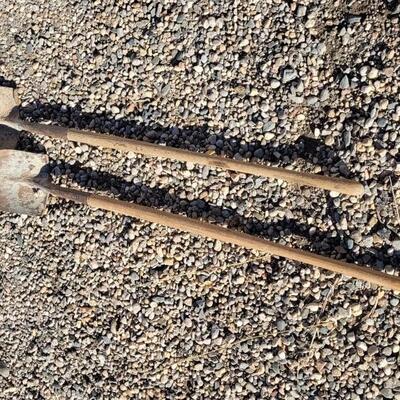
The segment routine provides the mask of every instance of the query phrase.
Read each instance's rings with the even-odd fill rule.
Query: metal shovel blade
[[[35,154],[21,151],[5,149],[0,149],[0,209],[6,212],[29,215],[41,215],[46,206],[48,194],[39,187],[38,181],[47,178],[44,168],[48,162],[48,156],[41,154]]]
[[[9,127],[5,125],[0,125],[0,149],[15,149],[17,145],[20,136],[19,131],[16,130]]]
[[[8,87],[0,87],[0,120],[8,118],[12,113],[14,113],[17,107],[21,104],[16,90],[12,88]]]

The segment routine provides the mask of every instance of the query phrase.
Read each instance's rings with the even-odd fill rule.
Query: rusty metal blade
[[[15,149],[17,146],[20,135],[18,131],[5,125],[0,125],[0,149]]]
[[[0,210],[8,212],[29,215],[41,215],[46,206],[48,194],[44,191],[39,189],[39,185],[34,182],[40,179],[46,179],[47,176],[44,168],[48,162],[48,156],[41,154],[35,154],[21,151],[5,149],[0,149]]]

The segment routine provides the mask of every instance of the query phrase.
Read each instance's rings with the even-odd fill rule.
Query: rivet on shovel
[[[329,177],[310,173],[303,173],[283,168],[270,167],[258,164],[231,159],[218,156],[199,153],[166,146],[159,145],[131,139],[122,138],[111,135],[105,135],[92,132],[73,129],[58,126],[33,123],[19,119],[18,107],[20,103],[16,91],[7,87],[0,87],[0,122],[18,130],[26,130],[41,135],[96,146],[124,151],[129,151],[152,157],[160,157],[183,162],[189,162],[202,165],[206,165],[232,171],[261,176],[267,178],[280,179],[292,184],[309,186],[345,194],[358,196],[364,194],[364,186],[358,182],[346,179]]]
[[[382,286],[389,289],[400,290],[400,277],[393,276],[362,266],[348,263],[289,247],[229,229],[151,208],[77,190],[65,188],[52,183],[46,170],[47,156],[14,150],[0,150],[0,210],[22,214],[40,215],[46,207],[48,194],[97,208],[159,224],[193,234],[209,238],[282,257],[325,269]]]

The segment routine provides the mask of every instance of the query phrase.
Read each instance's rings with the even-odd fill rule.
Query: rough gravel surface
[[[17,85],[22,101],[21,118],[81,128],[294,169],[356,179],[364,184],[367,192],[361,199],[213,169],[41,138],[23,133],[18,148],[48,153],[54,181],[242,230],[271,240],[366,265],[397,275],[400,271],[400,5],[398,0],[292,0],[195,0],[137,1],[127,0],[0,0],[0,85]],[[352,399],[400,399],[400,294],[296,263],[75,204],[53,199],[43,217],[29,217],[0,213],[0,399]]]

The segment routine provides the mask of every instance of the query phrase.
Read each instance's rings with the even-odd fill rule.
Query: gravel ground
[[[400,97],[400,3],[396,0],[309,0],[144,1],[120,0],[0,0],[0,84],[17,84],[23,101],[22,117],[124,136],[278,166],[357,179],[367,187],[363,200],[207,168],[47,140],[24,134],[19,145],[21,149],[48,152],[55,181],[228,226],[286,244],[369,265],[392,274],[400,273]],[[44,217],[27,217],[0,213],[0,399],[346,399],[400,399],[400,295],[317,269],[128,218],[53,199]]]

